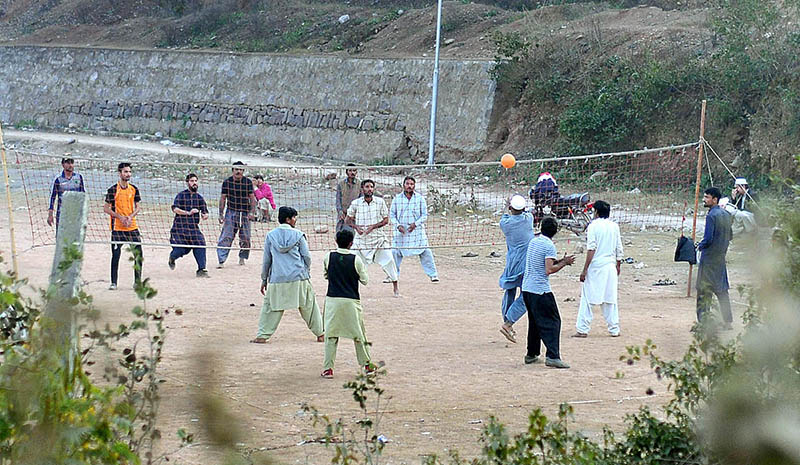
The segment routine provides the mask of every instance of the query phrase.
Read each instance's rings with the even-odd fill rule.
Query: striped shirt
[[[537,294],[542,294],[552,292],[550,287],[549,278],[546,272],[546,259],[550,258],[557,259],[557,252],[554,244],[551,239],[543,235],[538,235],[529,241],[524,275],[522,286],[522,291]]]

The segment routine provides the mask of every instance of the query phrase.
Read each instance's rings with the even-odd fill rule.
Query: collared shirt
[[[360,182],[356,177],[353,183],[350,183],[348,179],[346,178],[337,184],[336,205],[337,212],[346,212],[353,200],[361,196]]]
[[[128,216],[134,213],[136,204],[141,201],[139,189],[133,183],[127,183],[127,187],[123,188],[118,182],[107,190],[105,202],[111,206],[111,209],[120,215]],[[132,231],[138,229],[136,218],[132,219],[131,225],[127,227],[118,219],[111,217],[110,224],[112,231]]]
[[[594,250],[595,252],[590,266],[595,267],[603,266],[624,259],[624,255],[619,226],[608,218],[595,218],[589,225],[587,229],[587,250]]]
[[[385,201],[382,197],[373,196],[371,202],[367,203],[362,196],[352,201],[346,215],[355,218],[355,224],[359,226],[369,226],[380,222],[385,218],[389,216],[389,211]],[[383,246],[386,241],[386,237],[384,231],[385,227],[374,230],[368,234],[360,234],[356,233],[354,240],[354,249],[371,249]]]
[[[53,210],[57,198],[57,209],[60,211],[63,193],[68,191],[85,192],[84,182],[82,176],[75,171],[70,178],[67,178],[63,170],[60,175],[55,178],[50,197],[49,210]]]
[[[415,192],[409,200],[403,191],[395,196],[392,202],[390,210],[390,219],[393,229],[393,247],[398,249],[403,256],[422,254],[428,246],[428,241],[425,229],[425,223],[428,217],[427,206],[426,202],[423,196]],[[401,226],[407,228],[411,223],[415,224],[415,229],[411,232],[401,233],[396,227]]]
[[[196,208],[200,212],[190,215],[180,215],[176,213],[174,219],[174,226],[179,229],[196,229],[199,223],[201,214],[208,214],[209,212],[205,200],[201,194],[186,189],[178,194],[174,200],[171,208],[178,208],[187,212]]]
[[[546,258],[557,259],[557,252],[555,246],[551,239],[543,235],[539,235],[529,242],[526,258],[526,265],[522,285],[522,291],[538,294],[542,294],[551,292],[549,277],[546,272]]]

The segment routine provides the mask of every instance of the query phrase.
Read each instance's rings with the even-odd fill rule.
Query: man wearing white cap
[[[500,221],[500,227],[506,239],[507,247],[506,265],[502,274],[499,279],[499,286],[505,290],[501,308],[503,321],[500,331],[509,341],[516,343],[513,325],[527,311],[522,296],[516,297],[517,288],[521,288],[525,268],[528,245],[534,237],[533,216],[525,211],[526,201],[521,195],[513,195],[509,201],[509,213],[504,214]]]
[[[719,204],[729,213],[732,215],[732,232],[735,237],[743,233],[748,233],[755,232],[756,228],[756,222],[754,212],[755,201],[753,199],[754,192],[750,189],[746,178],[740,177],[736,178],[735,185],[730,202],[725,202],[726,199],[721,199]]]

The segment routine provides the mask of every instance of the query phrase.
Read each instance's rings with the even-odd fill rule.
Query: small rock
[[[254,303],[250,303],[249,306],[251,307],[255,307],[255,304]]]
[[[316,227],[315,226],[314,232],[318,234],[323,234],[328,232],[328,227],[325,225],[320,225]]]
[[[629,239],[625,239],[624,244],[624,245],[629,246],[633,244],[633,242]]]
[[[65,145],[70,145],[75,143],[78,141],[74,138],[72,138],[67,141],[66,141]]]
[[[494,258],[498,258],[502,256],[497,252],[495,251],[491,251],[488,255],[488,257]]]
[[[174,146],[178,144],[166,139],[161,141],[160,140],[160,144],[166,146]]]
[[[159,138],[163,137],[163,133],[161,132],[157,132],[153,135],[157,138]]]
[[[666,279],[660,279],[653,284],[655,286],[665,286],[676,285],[676,281],[669,279],[664,278]]]
[[[640,263],[636,263],[633,267],[636,269],[641,269],[645,267],[646,265],[642,262],[638,262]]]
[[[202,148],[202,143],[200,142],[194,142],[192,145],[193,148]]]
[[[635,188],[629,191],[628,190],[628,194],[637,195],[641,194],[641,190],[639,188]]]
[[[401,15],[405,12],[404,11],[403,9],[399,9],[398,11],[397,9],[397,14],[400,15]]]
[[[69,123],[68,126],[69,129],[73,129],[77,127],[78,126],[74,123]]]
[[[453,44],[455,41],[455,39],[449,38],[451,39],[447,39],[444,41],[444,45],[447,46]]]
[[[471,420],[467,423],[472,424],[482,424],[482,420],[478,419],[479,420]]]
[[[479,255],[476,253],[472,252],[468,252],[464,254],[461,256],[467,258],[477,257]]]
[[[573,302],[577,300],[573,297],[568,297],[564,299],[564,302]]]
[[[624,259],[624,262],[628,264],[633,264],[635,261],[632,257],[628,257]]]
[[[338,22],[341,24],[343,24],[349,21],[350,20],[350,16],[348,14],[344,14],[346,15],[343,15],[338,18]]]

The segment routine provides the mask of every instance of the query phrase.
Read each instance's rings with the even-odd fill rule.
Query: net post
[[[702,170],[703,154],[705,141],[704,137],[705,129],[705,120],[707,100],[702,100],[700,126],[700,143],[698,153],[696,176],[694,210],[693,214],[692,237],[692,242],[695,243],[696,236],[697,216],[697,212],[699,205],[699,195]],[[687,297],[691,297],[691,291],[693,266],[690,262],[689,267],[687,293]]]
[[[13,205],[10,188],[10,184],[8,172],[8,167],[6,153],[3,138],[2,124],[0,124],[0,154],[2,161],[7,199],[7,204],[9,219],[9,227],[11,244],[12,260],[12,268],[15,276],[19,276],[16,244],[15,237],[15,229],[13,211]]]

